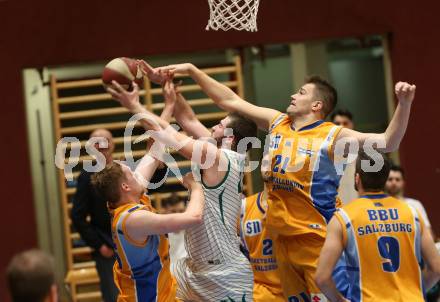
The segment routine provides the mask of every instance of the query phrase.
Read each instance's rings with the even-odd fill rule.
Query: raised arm
[[[135,175],[140,178],[140,180],[148,184],[150,181],[161,162],[160,160],[165,148],[163,144],[159,144],[154,142],[154,140],[150,138],[147,143],[147,153],[141,160],[137,166],[135,170]],[[172,98],[165,94],[164,102],[165,106],[161,114],[160,118],[167,122],[170,122],[175,106],[175,102]],[[152,154],[149,153],[152,152]]]
[[[181,93],[177,92],[177,98],[174,112],[174,116],[177,122],[183,129],[187,134],[196,138],[206,137],[210,137],[211,133],[197,118],[194,112]]]
[[[342,227],[336,217],[333,217],[327,227],[327,233],[325,242],[320,254],[317,270],[316,269],[315,282],[329,300],[335,302],[342,302],[347,301],[337,289],[332,277],[333,270],[344,249],[343,242]]]
[[[205,199],[202,187],[199,183],[195,181],[191,173],[189,173],[184,176],[183,181],[184,186],[189,190],[190,198],[185,212],[172,214],[158,214],[143,210],[134,212],[128,217],[125,225],[129,236],[137,241],[144,241],[147,236],[155,234],[163,234],[180,231],[200,224],[203,220],[203,214]]]
[[[395,86],[395,93],[399,101],[395,112],[394,113],[393,117],[384,133],[363,133],[345,128],[341,130],[337,138],[337,141],[346,138],[356,138],[361,146],[369,139],[377,141],[381,141],[385,142],[385,148],[383,148],[384,152],[391,152],[397,150],[406,131],[410,114],[411,107],[415,94],[416,86],[403,82],[398,82]]]
[[[236,112],[254,121],[260,129],[268,131],[271,122],[280,112],[273,109],[256,106],[244,100],[228,87],[212,78],[192,64],[187,63],[185,64],[171,65],[164,67],[160,67],[161,70],[167,70],[174,73],[187,74],[193,78],[201,87],[204,92],[222,109],[229,112]]]

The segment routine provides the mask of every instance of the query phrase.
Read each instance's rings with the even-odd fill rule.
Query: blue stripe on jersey
[[[119,233],[120,229],[122,232],[122,223],[126,215],[128,215],[128,210],[125,215],[121,215],[117,226],[118,230],[118,238],[123,250],[127,262],[132,273],[132,277],[135,283],[135,290],[137,298],[137,301],[155,301],[157,296],[157,289],[158,277],[162,267],[161,260],[158,251],[160,239],[158,235],[150,235],[145,246],[135,246],[128,241],[123,233]]]
[[[407,205],[411,210],[413,214],[414,218],[414,224],[415,228],[414,235],[414,245],[415,253],[419,266],[419,283],[423,293],[425,293],[425,284],[424,284],[422,276],[423,260],[421,252],[421,226],[417,210],[411,206]]]
[[[346,271],[350,271],[359,272],[360,271],[359,268],[355,267],[345,266],[339,266],[338,268],[337,266],[333,272],[333,274],[338,273],[341,271],[346,270]]]
[[[322,124],[323,122],[324,124],[324,120],[319,120],[309,125],[307,125],[299,129],[298,131],[303,131],[312,129]],[[292,124],[290,125],[291,129],[295,131],[295,130]]]
[[[269,133],[271,133],[274,128],[278,126],[283,119],[288,115],[285,114],[280,114],[275,120],[272,124],[269,130]]]
[[[115,249],[115,257],[118,264],[119,269],[122,269],[122,262],[116,250],[116,247]]]
[[[332,277],[338,290],[345,298],[350,299],[350,285],[348,271],[347,271],[350,267],[350,269],[355,271],[359,271],[359,269],[347,266],[345,253],[342,253],[342,254],[335,266],[335,267],[332,273]]]
[[[334,133],[339,127],[335,126],[330,131],[327,137],[322,144],[315,162],[310,192],[312,201],[314,206],[324,217],[328,223],[336,209],[336,202],[337,190],[341,176],[337,174],[333,161],[328,157],[328,148],[334,134]]]
[[[347,235],[347,241],[346,246],[344,251],[346,256],[347,270],[347,274],[349,278],[350,284],[350,295],[349,300],[353,302],[357,302],[361,301],[361,286],[360,273],[359,269],[360,265],[358,249],[356,241],[355,233],[353,228],[348,228],[350,229],[346,229]],[[350,224],[350,219],[347,213],[343,209],[339,209],[338,212],[343,219],[345,224]]]
[[[386,194],[365,194],[367,195],[360,196],[360,198],[375,199],[382,199],[388,197],[388,195]]]
[[[420,221],[418,217],[418,213],[413,207],[409,206],[412,212],[414,217],[415,232],[414,244],[415,242],[415,252],[417,259],[417,260],[420,265],[422,261],[421,250],[421,228]]]

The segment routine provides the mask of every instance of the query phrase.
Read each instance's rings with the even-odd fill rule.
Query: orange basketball
[[[111,83],[113,80],[117,82],[123,87],[128,90],[132,90],[132,83],[133,81],[140,85],[142,84],[143,76],[141,69],[139,65],[136,60],[124,57],[120,57],[112,60],[106,65],[102,73],[102,81],[105,86],[111,86]]]

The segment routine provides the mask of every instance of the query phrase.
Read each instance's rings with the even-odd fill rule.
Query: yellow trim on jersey
[[[349,275],[351,296],[351,301],[356,302],[360,301],[367,302],[380,301],[389,302],[394,301],[396,296],[400,297],[402,301],[420,302],[424,301],[423,297],[422,278],[420,265],[422,258],[420,247],[423,223],[418,212],[407,204],[382,192],[368,193],[342,207],[335,215],[342,227],[345,244],[344,250],[347,263],[347,271]]]
[[[127,214],[124,218],[121,224],[122,230],[128,242],[138,247],[143,247],[147,244],[149,236],[142,242],[137,241],[130,236],[126,229],[126,222],[128,218],[129,218],[131,214],[139,210],[144,210],[144,206],[142,206],[134,211]]]
[[[269,150],[272,162],[268,186],[269,199],[268,197],[269,209],[267,216],[267,224],[271,231],[278,235],[289,236],[314,233],[323,238],[325,237],[326,225],[331,218],[334,212],[342,204],[337,196],[337,192],[340,176],[334,162],[333,145],[342,128],[331,123],[318,120],[297,130],[292,128],[292,121],[286,114],[280,114],[273,119],[271,127],[271,142]]]
[[[267,209],[264,204],[265,195],[264,191],[248,197],[242,200],[240,232],[241,240],[249,255],[250,262],[254,273],[254,299],[256,302],[271,301],[284,301],[283,297],[277,262],[275,258],[273,242],[265,226],[265,214]]]

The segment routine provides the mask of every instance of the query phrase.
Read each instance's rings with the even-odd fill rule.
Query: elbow
[[[384,147],[384,152],[387,153],[398,151],[399,148],[399,144],[391,144],[387,142],[385,149]]]
[[[385,142],[385,145],[383,149],[383,152],[388,153],[398,151],[398,149],[400,145],[400,141],[395,140],[397,139],[392,139],[390,136],[385,133],[383,133],[383,138]]]
[[[203,222],[203,218],[202,214],[196,214],[198,215],[194,215],[192,218],[193,222],[193,225],[199,225]]]
[[[184,228],[186,228],[185,229],[194,227],[199,225],[202,224],[203,220],[203,218],[202,213],[199,214],[195,213],[191,213],[187,212],[183,214],[186,216],[185,222],[186,221]]]
[[[319,274],[317,273],[314,278],[316,284],[322,291],[322,289],[327,287],[331,280],[331,276],[327,276],[323,274]]]

